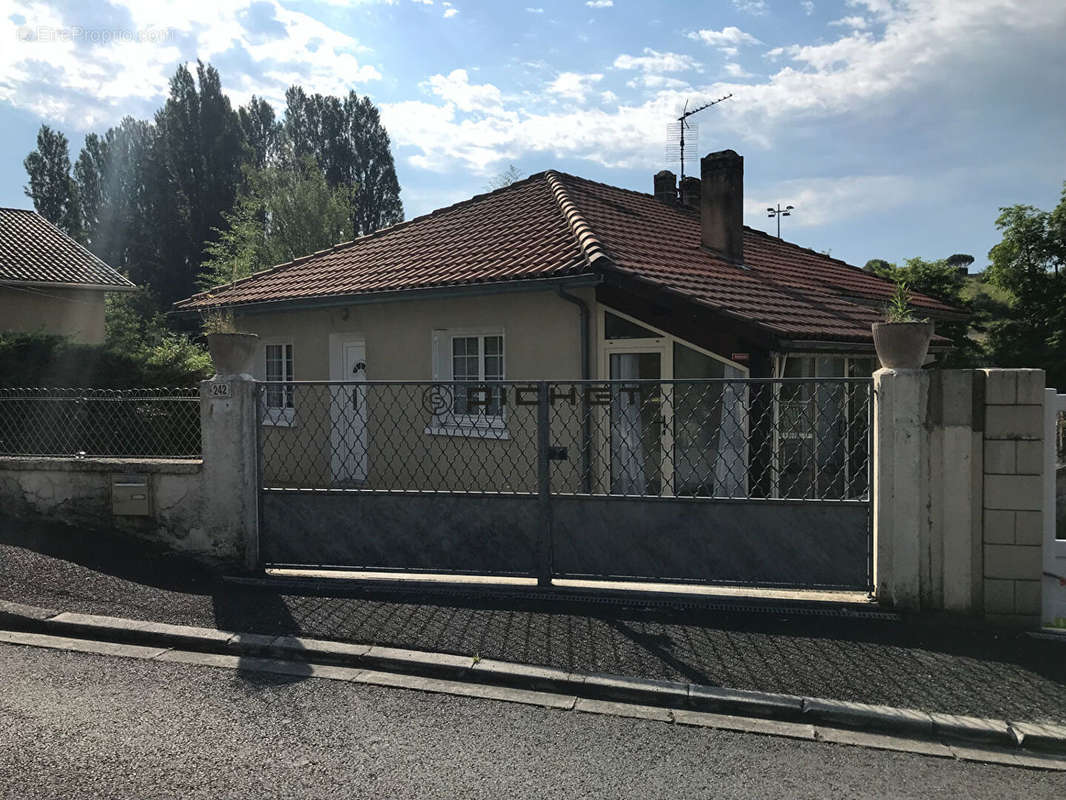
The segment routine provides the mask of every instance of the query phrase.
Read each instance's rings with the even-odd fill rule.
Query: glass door
[[[663,436],[668,424],[664,414],[661,383],[641,383],[637,381],[662,381],[662,353],[658,351],[609,352],[609,378],[620,383],[612,384],[610,410],[610,478],[612,494],[643,495],[660,495],[664,486],[663,461]]]

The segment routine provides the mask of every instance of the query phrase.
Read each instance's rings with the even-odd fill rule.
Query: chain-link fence
[[[550,493],[650,497],[776,498],[808,500],[864,501],[869,499],[872,382],[868,379],[712,379],[688,381],[601,381],[454,383],[398,382],[304,382],[259,384],[263,485],[270,488],[349,489],[407,492],[537,494],[545,485]]]
[[[0,456],[138,457],[200,458],[201,440],[199,391],[195,388],[107,389],[3,388],[0,392]]]

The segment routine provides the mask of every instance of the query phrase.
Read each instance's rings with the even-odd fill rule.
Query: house
[[[136,286],[34,211],[24,209],[0,208],[0,330],[19,331],[40,331],[69,336],[80,342],[94,344],[105,339],[105,295],[109,292],[133,291]]]
[[[839,260],[743,226],[743,158],[729,149],[702,159],[700,180],[657,173],[651,195],[550,171],[178,302],[178,310],[234,309],[240,328],[261,335],[258,377],[271,381],[344,380],[453,382],[482,389],[449,397],[428,416],[408,389],[375,386],[344,400],[308,396],[301,409],[299,387],[274,385],[266,389],[267,447],[301,453],[298,427],[327,418],[334,432],[315,459],[295,458],[286,480],[297,483],[320,468],[331,485],[405,483],[394,488],[471,488],[459,478],[396,468],[397,452],[419,464],[460,440],[482,471],[510,475],[506,490],[525,491],[536,474],[527,433],[514,397],[494,382],[606,380],[662,381],[869,377],[876,366],[870,330],[895,286]],[[724,495],[829,493],[849,497],[865,491],[867,474],[844,477],[849,454],[866,449],[866,437],[829,423],[826,408],[842,419],[851,414],[845,382],[815,397],[813,384],[735,385],[720,382],[696,397],[677,385],[654,383],[624,397],[609,396],[602,431],[584,393],[556,438],[582,455],[578,466],[553,476],[576,492],[595,483],[611,493]],[[930,297],[914,296],[915,306],[932,318],[958,318],[958,311]],[[758,420],[773,414],[773,441],[758,442]],[[397,407],[410,423],[397,430]]]

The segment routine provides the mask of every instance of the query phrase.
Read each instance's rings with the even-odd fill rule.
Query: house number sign
[[[211,398],[226,398],[230,397],[230,385],[227,383],[213,383],[211,387]]]

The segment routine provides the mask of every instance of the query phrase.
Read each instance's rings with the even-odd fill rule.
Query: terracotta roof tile
[[[45,283],[72,284],[120,290],[133,288],[135,285],[34,211],[24,209],[0,208],[0,283]]]
[[[614,271],[657,283],[700,304],[751,321],[782,337],[797,339],[870,340],[870,323],[881,319],[880,308],[895,289],[891,283],[840,261],[746,227],[742,268],[701,246],[698,213],[663,203],[649,195],[550,171],[478,197],[182,301],[178,308],[194,309],[211,306],[271,302]],[[933,313],[959,313],[936,299],[916,295],[914,304]]]

